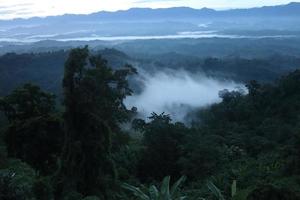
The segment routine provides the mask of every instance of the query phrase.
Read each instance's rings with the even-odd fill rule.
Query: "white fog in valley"
[[[126,98],[125,105],[129,108],[134,106],[138,108],[138,112],[141,118],[147,119],[151,115],[152,111],[159,114],[164,112],[172,117],[173,121],[185,121],[186,114],[191,110],[197,108],[202,108],[221,101],[219,96],[219,92],[225,89],[230,91],[237,90],[245,90],[245,87],[241,84],[231,81],[218,80],[201,74],[191,74],[182,70],[178,71],[173,71],[159,72],[152,75],[145,73],[140,77],[143,87],[142,92]]]

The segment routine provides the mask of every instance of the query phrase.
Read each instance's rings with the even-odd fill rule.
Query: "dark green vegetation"
[[[122,100],[133,92],[129,88],[128,77],[137,73],[130,65],[118,66],[123,62],[116,62],[114,69],[98,54],[93,54],[86,48],[77,48],[67,53],[63,52],[62,61],[57,59],[52,62],[66,62],[62,79],[62,101],[55,101],[55,96],[42,90],[39,86],[28,84],[19,87],[0,99],[1,120],[0,135],[0,200],[55,199],[75,200],[88,199],[129,199],[159,199],[163,200],[188,199],[278,200],[289,200],[300,199],[300,71],[297,70],[273,82],[268,78],[263,77],[268,83],[260,83],[256,81],[248,81],[247,86],[249,93],[245,95],[238,92],[221,91],[220,95],[223,101],[208,108],[193,111],[194,120],[190,127],[180,123],[172,123],[172,119],[166,114],[152,114],[148,121],[135,118],[136,109],[127,110]],[[206,59],[203,64],[217,68],[224,62],[228,68],[236,69],[232,63],[236,62],[242,66],[258,66],[262,62],[270,63],[269,70],[278,62],[285,72],[299,64],[297,58],[284,58],[288,60],[280,64],[279,59],[259,60],[234,59],[227,61],[215,59]],[[2,57],[0,71],[7,70],[5,66],[10,65],[20,70],[23,62],[16,59],[22,57],[36,59],[52,54],[35,55],[31,54],[21,55],[10,54]],[[127,132],[122,129],[124,124],[132,126]],[[4,63],[7,58],[11,58],[10,62]],[[2,93],[7,93],[3,88]]]
[[[45,90],[49,91],[56,94],[58,96],[60,96],[62,92],[61,82],[62,82],[64,74],[64,64],[70,51],[62,51],[49,52],[45,53],[35,53],[37,54],[29,53],[20,54],[12,53],[8,53],[0,57],[0,95],[9,94],[12,90],[21,85],[25,83],[30,82],[38,85]],[[116,67],[120,67],[124,65],[127,60],[124,54],[115,50],[106,49],[99,52],[110,62],[108,63]]]
[[[248,58],[235,56],[219,57],[200,57],[191,54],[202,45],[202,48],[209,48],[209,41],[205,44],[195,45],[195,49],[188,50],[189,46],[183,45],[182,48],[189,52],[188,55],[174,52],[164,53],[156,55],[138,56],[129,56],[120,51],[113,49],[107,49],[90,52],[96,54],[100,53],[114,69],[119,69],[127,63],[137,66],[141,69],[150,72],[157,72],[169,69],[182,69],[192,73],[204,73],[210,76],[220,79],[228,79],[240,82],[246,82],[254,79],[263,82],[269,82],[273,81],[282,75],[284,75],[300,66],[300,58],[296,56],[283,55],[273,54],[275,55],[259,58]],[[58,97],[57,100],[61,100],[62,92],[61,83],[63,79],[64,73],[63,65],[67,58],[70,50],[62,51],[42,53],[26,53],[22,54],[10,53],[0,56],[0,95],[7,95],[14,89],[23,84],[30,82],[39,85],[42,89],[53,93]],[[140,85],[129,79],[133,90],[138,91]],[[158,43],[153,42],[154,49],[158,48]],[[129,49],[134,49],[134,46],[123,46]],[[142,46],[148,47],[147,43]],[[181,48],[179,41],[178,47]]]

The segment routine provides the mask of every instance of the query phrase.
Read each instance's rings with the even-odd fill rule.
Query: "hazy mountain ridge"
[[[282,16],[291,17],[300,16],[300,3],[296,2],[293,2],[285,5],[271,6],[267,6],[254,8],[244,9],[236,9],[224,10],[218,11],[213,9],[207,8],[197,9],[186,7],[161,8],[157,9],[145,8],[132,8],[128,10],[122,10],[114,12],[102,11],[95,13],[84,15],[86,14],[67,14],[59,16],[51,16],[43,18],[37,17],[26,19],[2,20],[1,19],[0,24],[10,23],[39,22],[45,22],[43,21],[53,22],[57,21],[64,22],[76,20],[87,21],[95,20],[106,21],[115,21],[113,20],[122,21],[130,20],[139,21],[144,20],[165,19],[176,20],[182,18],[215,17],[255,17],[262,16],[277,17],[278,15]]]
[[[93,40],[112,41],[162,39],[197,38],[244,38],[249,36],[253,38],[249,31],[265,31],[255,35],[255,37],[276,37],[278,38],[299,36],[300,27],[294,25],[300,23],[300,3],[291,3],[286,5],[244,9],[235,9],[219,11],[207,8],[197,9],[186,7],[162,8],[158,9],[142,8],[132,8],[128,10],[109,12],[103,11],[86,15],[69,14],[58,16],[51,16],[43,18],[36,17],[27,19],[4,20],[0,21],[0,46],[5,46],[5,48],[10,44],[18,44],[32,43],[45,40],[70,41],[89,41]],[[237,30],[244,32],[235,32]]]

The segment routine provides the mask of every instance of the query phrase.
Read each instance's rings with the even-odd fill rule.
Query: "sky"
[[[0,19],[25,18],[36,16],[40,16],[40,17],[52,15],[60,15],[68,13],[79,14],[86,14],[104,10],[108,11],[125,10],[134,7],[166,8],[167,7],[177,7],[182,6],[196,8],[201,8],[205,7],[217,9],[242,8],[256,7],[272,5],[286,4],[290,2],[290,0],[0,0]],[[294,0],[294,2],[300,2],[300,0]]]

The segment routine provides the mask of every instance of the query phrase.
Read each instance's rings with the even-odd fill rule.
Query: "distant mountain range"
[[[35,17],[27,19],[23,19],[5,20],[0,21],[0,25],[5,23],[14,21],[15,22],[39,22],[43,21],[54,22],[60,21],[61,22],[66,22],[75,20],[86,21],[125,21],[132,20],[136,21],[159,20],[177,20],[182,19],[205,18],[218,18],[223,17],[227,18],[238,17],[300,17],[300,3],[296,2],[293,2],[285,5],[273,6],[268,6],[255,8],[243,9],[234,9],[218,11],[213,9],[205,8],[199,9],[195,9],[187,7],[161,8],[162,9],[139,8],[132,8],[128,10],[112,12],[103,11],[95,13],[85,15],[79,14],[67,14],[59,16],[51,16],[43,18]]]
[[[257,8],[243,9],[235,9],[220,11],[208,8],[196,9],[191,8],[187,7],[179,7],[159,9],[139,8],[133,8],[125,11],[109,12],[100,12],[92,14],[85,16],[86,18],[93,19],[101,19],[110,20],[133,19],[153,19],[168,18],[172,19],[185,18],[212,17],[244,17],[267,16],[300,16],[300,3],[293,2],[286,5],[274,6],[270,6]],[[69,16],[72,17],[72,15]]]
[[[137,36],[141,36],[150,39],[154,37],[160,38],[166,36],[170,36],[167,38],[178,38],[213,37],[235,37],[235,35],[244,36],[251,35],[251,31],[263,31],[257,36],[273,36],[280,31],[279,36],[282,34],[289,37],[298,36],[300,31],[300,27],[295,25],[300,23],[300,3],[290,3],[285,5],[243,9],[233,9],[220,11],[208,8],[196,9],[185,7],[163,8],[159,9],[141,8],[133,8],[128,10],[112,12],[103,11],[86,15],[78,14],[68,14],[59,16],[39,17],[35,17],[27,19],[4,20],[0,21],[0,46],[6,46],[10,43],[29,43],[46,40],[68,41],[113,40],[135,40]]]

